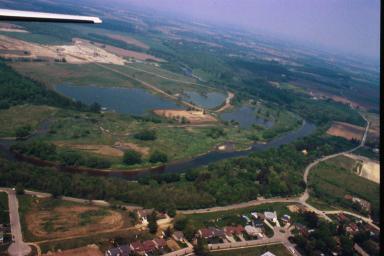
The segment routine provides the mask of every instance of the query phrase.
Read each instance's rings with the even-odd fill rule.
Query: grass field
[[[313,189],[312,196],[317,199],[324,202],[329,205],[335,206],[339,206],[343,208],[348,208],[348,201],[343,197],[348,194],[370,201],[373,207],[379,207],[380,188],[378,184],[356,175],[350,170],[341,167],[331,162],[327,162],[318,164],[310,173],[309,184]]]
[[[5,110],[0,110],[0,123],[5,125],[0,125],[0,137],[11,137],[15,136],[15,131],[17,128],[29,125],[31,126],[32,130],[36,128],[41,121],[47,118],[52,114],[53,114],[57,111],[55,108],[46,106],[22,105],[18,105],[20,106],[15,106]]]
[[[268,251],[276,255],[277,256],[288,256],[292,254],[287,250],[285,246],[281,244],[278,244],[274,245],[267,245],[249,248],[235,249],[223,251],[210,252],[214,256],[259,256]]]

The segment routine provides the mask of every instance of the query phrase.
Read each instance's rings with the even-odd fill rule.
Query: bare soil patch
[[[52,252],[45,254],[42,255],[45,256],[103,256],[103,254],[99,249],[97,246],[86,246],[88,247],[83,247],[67,250],[66,250],[59,252]]]
[[[80,235],[85,235],[100,231],[117,230],[123,227],[124,223],[123,217],[119,212],[92,206],[82,206],[74,205],[72,206],[60,206],[49,209],[40,209],[36,206],[26,214],[25,218],[28,229],[35,237],[43,239],[65,238]]]
[[[151,48],[146,44],[143,42],[136,39],[132,37],[122,35],[112,34],[110,34],[106,35],[112,39],[114,39],[122,41],[128,44],[129,44],[145,49],[149,50],[147,49]]]
[[[113,147],[108,145],[94,144],[71,144],[71,143],[56,141],[58,142],[54,142],[54,144],[60,147],[69,147],[69,148],[81,150],[96,154],[107,156],[116,157],[122,157],[124,153],[122,150]]]
[[[136,144],[135,143],[123,142],[118,141],[118,142],[115,143],[114,146],[115,147],[124,151],[125,150],[130,149],[128,150],[133,150],[138,152],[144,156],[150,155],[149,154],[150,148],[148,147],[143,147]]]
[[[341,122],[334,122],[331,127],[327,130],[327,134],[334,136],[342,137],[349,140],[355,139],[356,140],[361,141],[362,138],[365,130],[365,128],[347,123]]]
[[[153,111],[156,115],[157,115],[172,119],[175,119],[181,122],[184,118],[188,123],[195,124],[208,123],[217,122],[217,119],[213,116],[203,112],[205,111],[192,111],[184,110],[164,109],[157,109]]]
[[[123,58],[118,56],[92,44],[86,40],[76,39],[73,40],[73,44],[65,45],[44,45],[32,43],[6,36],[0,35],[0,49],[4,50],[0,55],[1,57],[15,59],[21,58],[37,59],[49,61],[61,61],[65,60],[65,62],[74,64],[95,63],[102,63],[119,65],[123,65],[127,62]]]

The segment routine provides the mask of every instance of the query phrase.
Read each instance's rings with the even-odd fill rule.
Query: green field
[[[292,254],[287,250],[285,246],[281,244],[277,244],[275,245],[267,245],[255,247],[250,248],[236,249],[221,251],[212,252],[210,253],[214,256],[258,256],[268,251],[276,255],[277,256],[288,256]]]
[[[375,216],[377,216],[378,212],[380,193],[380,189],[379,185],[364,178],[360,177],[353,173],[353,170],[343,168],[333,162],[331,162],[336,160],[331,160],[330,162],[320,163],[310,172],[309,180],[309,184],[312,189],[311,196],[320,201],[325,202],[325,205],[328,205],[340,207],[354,211],[358,211],[352,207],[352,203],[343,197],[347,194],[361,198],[371,202],[373,212],[371,213]],[[344,166],[350,164],[348,161],[340,161],[338,163]]]
[[[32,130],[36,129],[39,123],[53,114],[58,110],[52,107],[45,106],[23,105],[18,105],[5,110],[0,110],[0,123],[5,124],[0,126],[0,137],[14,137],[16,129],[25,126],[31,126]]]

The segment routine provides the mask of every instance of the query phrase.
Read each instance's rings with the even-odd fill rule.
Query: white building
[[[263,254],[260,256],[276,256],[276,255],[268,251]]]
[[[262,230],[261,228],[257,228],[250,225],[248,225],[244,227],[245,231],[249,236],[255,237],[257,236],[262,237],[264,237],[259,235],[262,234]]]

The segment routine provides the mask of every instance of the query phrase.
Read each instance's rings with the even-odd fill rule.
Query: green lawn
[[[210,252],[214,256],[258,256],[268,251],[276,255],[277,256],[286,256],[291,255],[284,245],[280,244],[275,244],[277,245],[267,245],[249,248],[237,249],[228,250],[224,251]]]

